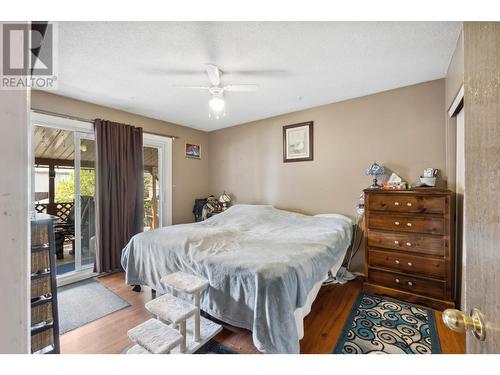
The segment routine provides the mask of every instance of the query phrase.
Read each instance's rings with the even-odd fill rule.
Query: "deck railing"
[[[45,213],[53,215],[59,217],[62,222],[67,222],[70,215],[70,212],[74,205],[74,202],[59,202],[55,203],[36,203],[35,208],[36,212],[41,213]]]

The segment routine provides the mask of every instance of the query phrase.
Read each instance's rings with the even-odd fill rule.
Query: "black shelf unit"
[[[51,215],[37,213],[31,221],[31,333],[31,352],[34,354],[60,354],[59,325],[57,299],[56,266],[56,254],[55,245],[54,222],[58,218]]]

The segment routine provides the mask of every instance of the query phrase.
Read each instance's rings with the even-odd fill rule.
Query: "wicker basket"
[[[31,311],[31,317],[32,325],[40,323],[40,322],[49,321],[53,319],[51,303],[46,303],[32,308]]]
[[[47,227],[46,225],[39,225],[33,224],[31,230],[31,245],[34,246],[38,246],[42,245],[50,243],[49,242]]]
[[[31,298],[35,298],[41,296],[46,295],[52,292],[51,289],[51,282],[50,277],[43,277],[41,278],[32,280],[31,283]]]
[[[41,252],[36,252],[32,253],[31,258],[31,273],[33,274],[41,270],[48,269],[50,268],[50,256],[48,251],[39,251]]]
[[[39,354],[52,353],[59,353],[60,349],[57,308],[57,291],[52,289],[53,284],[56,290],[55,258],[54,217],[43,214],[37,214],[31,222],[31,317],[31,352]]]
[[[53,336],[53,331],[50,329],[39,333],[31,337],[31,347],[32,353],[35,353],[49,346],[53,345],[54,341]]]

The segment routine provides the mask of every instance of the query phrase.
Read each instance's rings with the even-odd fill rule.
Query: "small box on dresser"
[[[408,302],[425,305],[440,310],[455,306],[455,258],[453,222],[454,215],[452,195],[452,191],[433,188],[422,188],[411,190],[395,190],[369,189],[365,190],[365,220],[366,236],[365,240],[366,278],[364,289],[368,292],[386,295]]]

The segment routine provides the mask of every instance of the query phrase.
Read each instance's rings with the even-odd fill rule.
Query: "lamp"
[[[210,119],[213,115],[218,120],[221,116],[225,116],[225,100],[222,93],[213,93],[212,97],[209,101],[209,117]]]
[[[215,112],[220,112],[224,109],[225,105],[225,102],[223,97],[218,95],[215,95],[210,99],[209,104],[211,109]]]
[[[369,175],[373,177],[373,184],[368,188],[371,189],[378,189],[382,187],[383,186],[378,185],[377,180],[377,176],[385,174],[385,172],[384,167],[379,165],[375,162],[370,166],[370,167],[365,170],[365,175]]]
[[[222,205],[222,209],[223,211],[227,209],[227,205],[231,202],[231,198],[225,191],[220,195],[219,200],[219,201]]]

